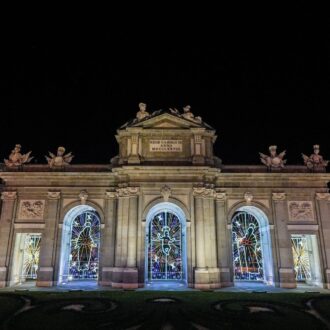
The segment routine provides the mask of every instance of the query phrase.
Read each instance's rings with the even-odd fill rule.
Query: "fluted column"
[[[287,202],[285,193],[272,193],[273,206],[275,215],[275,224],[277,240],[278,244],[279,258],[278,262],[279,264],[279,273],[278,275],[280,287],[287,288],[295,288],[296,284],[293,261],[292,247],[291,238],[287,228],[288,213]]]
[[[118,195],[118,208],[117,221],[115,265],[112,277],[112,286],[119,288],[138,288],[138,271],[136,266],[137,244],[137,240],[138,198],[139,188],[135,187],[126,187],[117,189]]]
[[[196,240],[196,263],[197,269],[206,267],[205,251],[204,236],[204,227],[203,206],[203,202],[202,195],[196,193],[196,188],[194,192],[195,212],[195,220],[196,228],[195,232]]]
[[[216,219],[217,241],[217,255],[218,265],[220,273],[220,283],[221,287],[233,286],[233,283],[230,270],[232,266],[230,244],[231,246],[230,233],[227,227],[226,210],[226,193],[222,192],[216,192]]]
[[[330,289],[330,220],[330,193],[316,193],[316,198],[318,206],[319,214],[321,225],[321,235],[322,245],[324,245],[325,256],[325,260],[324,269],[322,269],[324,276],[326,289]]]
[[[196,240],[196,264],[197,266],[195,270],[195,288],[203,289],[218,288],[220,285],[220,279],[219,270],[217,266],[216,236],[215,217],[215,205],[214,201],[215,193],[214,189],[199,187],[194,189],[195,205]]]
[[[112,272],[115,262],[115,247],[116,215],[117,201],[118,193],[114,191],[107,191],[105,194],[105,212],[104,227],[101,233],[100,259],[100,274],[99,283],[102,285],[111,285]]]
[[[54,282],[54,265],[55,261],[54,258],[55,242],[57,235],[57,224],[59,208],[59,204],[61,195],[60,191],[49,191],[47,194],[47,216],[45,220],[45,227],[42,234],[40,249],[39,264],[37,279],[36,285],[40,287],[48,287],[53,286]]]
[[[15,191],[4,191],[1,195],[2,203],[2,207],[0,221],[0,287],[6,287],[8,280],[8,269],[10,253],[10,244],[12,240],[13,230],[13,220],[14,212],[16,204],[17,194]]]

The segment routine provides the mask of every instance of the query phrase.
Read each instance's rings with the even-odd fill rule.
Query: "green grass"
[[[0,315],[1,329],[59,329],[63,330],[70,329],[140,329],[160,329],[166,325],[170,325],[176,329],[202,329],[202,327],[209,329],[261,329],[265,330],[278,329],[327,329],[326,322],[330,322],[330,295],[289,293],[271,293],[197,292],[193,291],[188,292],[112,291],[94,292],[30,292],[0,293]],[[308,312],[309,308],[305,303],[312,299],[313,307],[323,316],[323,322],[319,320]],[[165,297],[175,299],[172,303],[153,302],[154,298]],[[13,315],[30,300],[32,309]],[[71,305],[83,305],[81,311],[70,310]],[[256,307],[262,307],[267,309],[254,313]]]

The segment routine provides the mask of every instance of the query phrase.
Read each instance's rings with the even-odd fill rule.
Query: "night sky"
[[[309,23],[307,15],[302,20],[281,30],[274,29],[268,33],[262,33],[263,27],[254,30],[242,28],[234,32],[231,26],[219,27],[206,35],[187,28],[179,31],[160,31],[156,38],[150,34],[127,34],[119,30],[97,39],[74,34],[68,38],[41,38],[33,35],[3,44],[0,83],[1,131],[0,158],[7,157],[15,144],[21,143],[23,152],[31,151],[38,163],[47,164],[44,156],[49,151],[55,152],[61,144],[76,155],[72,163],[106,163],[117,154],[116,129],[127,121],[135,117],[139,102],[145,102],[149,112],[170,107],[181,108],[189,103],[193,113],[215,128],[218,134],[215,151],[225,164],[259,164],[258,152],[268,153],[268,145],[277,144],[279,153],[286,148],[288,164],[302,164],[301,152],[311,154],[313,144],[321,144],[321,155],[330,160],[330,140],[328,115],[330,98],[329,57],[330,45],[325,26]]]

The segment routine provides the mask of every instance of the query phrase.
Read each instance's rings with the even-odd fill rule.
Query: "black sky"
[[[217,130],[218,138],[215,149],[217,154],[225,164],[259,164],[258,151],[266,153],[270,144],[278,144],[278,152],[287,149],[288,164],[301,164],[301,152],[311,154],[313,144],[318,143],[325,158],[330,158],[329,109],[329,57],[330,45],[325,24],[312,22],[307,14],[302,19],[281,29],[276,26],[267,32],[262,25],[252,30],[242,26],[234,31],[233,24],[203,31],[184,29],[177,31],[156,31],[156,36],[139,32],[127,34],[118,30],[103,37],[94,38],[78,35],[42,38],[33,34],[7,43],[1,43],[2,54],[0,84],[1,130],[0,158],[7,157],[16,142],[22,144],[24,152],[31,149],[38,163],[46,163],[44,155],[62,145],[75,154],[74,163],[107,163],[117,152],[117,144],[114,136],[117,128],[136,115],[140,101],[147,103],[149,112],[162,108],[175,107],[179,109],[190,103],[194,115],[199,115]]]

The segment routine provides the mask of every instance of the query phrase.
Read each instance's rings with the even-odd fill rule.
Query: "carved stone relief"
[[[312,221],[316,218],[314,218],[313,205],[311,201],[288,201],[289,216],[289,220],[294,221]]]
[[[19,206],[18,219],[37,220],[42,220],[44,216],[45,202],[45,200],[21,200]]]

